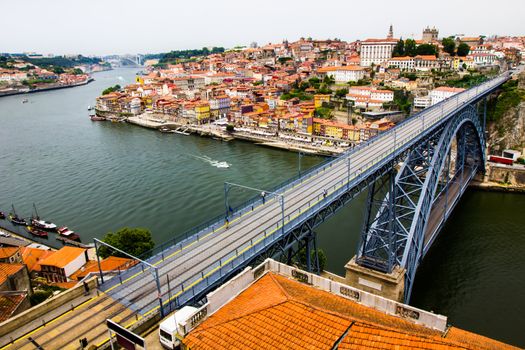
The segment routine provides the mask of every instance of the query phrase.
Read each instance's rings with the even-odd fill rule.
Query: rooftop
[[[201,323],[187,333],[183,341],[191,350],[210,349],[274,349],[278,348],[295,349],[493,349],[513,349],[513,347],[454,327],[447,328],[445,317],[420,310],[349,287],[268,259],[254,270],[249,269],[208,296],[208,303],[194,314],[189,322]],[[392,312],[384,311],[390,307]],[[231,301],[230,295],[236,295]],[[203,314],[209,317],[198,317]],[[187,324],[183,324],[185,332]]]
[[[2,285],[7,280],[8,276],[12,275],[16,273],[26,266],[22,264],[6,263],[0,263],[0,285]]]
[[[0,247],[0,259],[6,259],[16,254],[19,250],[19,248],[17,247]]]
[[[8,294],[0,294],[0,323],[6,320],[12,316],[19,306],[25,299],[27,296],[27,292],[22,292],[14,293],[12,292]]]
[[[40,261],[40,265],[47,265],[54,266],[59,268],[63,268],[78,257],[80,255],[85,253],[85,249],[74,247],[66,246],[50,255],[46,258]]]

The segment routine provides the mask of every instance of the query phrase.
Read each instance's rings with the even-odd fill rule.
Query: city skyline
[[[300,3],[284,3],[270,0],[264,8],[248,9],[241,1],[233,0],[224,3],[206,2],[199,8],[190,3],[175,3],[157,0],[149,3],[116,0],[109,3],[98,0],[90,2],[89,6],[82,6],[62,0],[57,0],[52,8],[34,0],[25,0],[20,2],[3,4],[5,13],[25,13],[24,26],[21,26],[17,16],[7,16],[4,22],[8,35],[3,37],[0,52],[37,52],[41,53],[98,55],[136,53],[156,53],[174,50],[216,46],[233,47],[238,45],[246,46],[253,42],[263,45],[270,42],[281,42],[284,38],[291,41],[304,37],[323,39],[338,38],[347,41],[359,39],[386,37],[389,25],[393,25],[395,38],[408,37],[420,38],[422,30],[428,26],[439,28],[440,37],[458,34],[473,35],[519,35],[524,33],[520,27],[519,11],[509,11],[499,14],[489,11],[478,11],[490,5],[489,1],[459,3],[448,0],[441,2],[439,10],[417,13],[420,5],[416,0],[406,0],[402,5],[380,0],[374,8],[364,3],[333,2],[326,4],[319,11],[319,4],[312,1],[304,1]],[[503,8],[510,7],[515,1],[503,1]]]

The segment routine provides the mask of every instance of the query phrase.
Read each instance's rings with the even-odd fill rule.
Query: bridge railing
[[[166,290],[167,300],[164,301],[171,307],[182,304],[207,290],[223,277],[242,266],[249,260],[272,245],[278,240],[282,238],[281,220],[274,225],[264,230],[259,235],[244,243],[234,251],[228,253],[208,266],[199,273],[187,279],[173,289]],[[329,195],[325,197],[320,195],[303,206],[286,215],[285,220],[285,235],[291,230],[330,203],[335,198],[341,195],[363,178],[376,171],[383,165],[384,161],[397,153],[406,150],[411,144],[410,140],[414,140],[426,130],[423,123],[421,129],[417,129],[410,134],[399,140],[399,148],[388,149],[367,162],[362,168],[350,172],[349,177],[350,181],[343,179],[332,185],[329,189]],[[276,191],[282,192],[300,182],[326,169],[342,158],[355,152],[362,147],[366,147],[395,131],[391,129],[333,159],[328,160],[305,172],[300,176],[296,176],[275,187]],[[210,227],[208,223],[212,222],[212,231],[216,229],[213,225],[213,221],[223,226],[219,216],[187,232],[184,239],[176,244],[178,251],[182,249],[184,242],[188,243],[193,238],[199,240],[199,234]],[[234,209],[233,217],[254,209],[253,206],[261,202],[260,196],[255,196]],[[442,106],[452,99],[450,98],[423,111],[427,113]],[[419,113],[397,125],[396,129],[420,116]],[[475,88],[476,94],[468,100],[476,99],[480,87],[475,87],[463,92],[470,94]],[[446,117],[442,114],[433,124],[437,125]],[[167,241],[161,248],[166,246],[171,241]],[[191,232],[197,232],[192,237]]]
[[[360,169],[356,169],[349,174],[350,182],[342,180],[328,188],[330,195],[325,198],[316,197],[314,206],[310,200],[307,205],[296,209],[285,216],[285,233],[328,204],[333,198],[338,196],[345,191],[361,178],[366,177],[368,173],[375,171],[380,165],[381,161],[401,150],[396,147],[385,151],[370,160]],[[186,246],[224,226],[224,217],[220,215],[186,232],[180,236],[163,243],[153,250],[146,253],[141,257],[147,258],[153,263],[162,261],[167,257],[180,251]],[[428,114],[432,111],[439,108],[451,98],[432,106],[400,123],[395,127],[368,140],[339,156],[328,160],[304,172],[299,176],[295,176],[274,187],[268,191],[283,193],[288,189],[330,167],[336,162],[351,155],[359,150],[383,139],[404,125],[420,117],[423,112]],[[225,259],[231,262],[239,259],[238,253],[239,249],[237,249],[206,268],[200,275],[196,275],[181,284],[181,293],[187,293],[187,286],[194,283],[193,279],[197,280],[206,278],[206,282],[210,280],[208,270],[213,271],[218,266],[219,276],[223,270],[222,264]],[[231,220],[252,210],[258,205],[262,204],[262,197],[254,196],[234,209],[230,217]],[[406,148],[408,144],[425,130],[421,129],[415,131],[409,135],[399,140],[399,148]],[[278,221],[272,233],[268,233],[269,228],[263,232],[264,236],[263,242],[269,242],[267,236],[279,237],[279,227],[282,222]],[[480,86],[464,91],[470,93],[474,89],[478,90]],[[255,249],[251,244],[246,251],[251,251]],[[127,273],[137,270],[140,266],[136,266]],[[242,252],[242,257],[246,256],[246,252]],[[234,267],[232,263],[226,266]],[[440,119],[445,119],[442,115]],[[263,243],[259,242],[258,246]]]

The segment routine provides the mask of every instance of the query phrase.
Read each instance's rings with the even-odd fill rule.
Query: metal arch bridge
[[[137,265],[109,279],[102,279],[101,290],[145,317],[159,313],[163,315],[185,304],[197,301],[240,270],[259,259],[278,254],[288,254],[289,260],[302,246],[307,248],[307,268],[318,268],[318,261],[310,261],[310,248],[316,245],[314,229],[364,190],[368,188],[369,198],[361,240],[357,255],[357,264],[387,273],[397,266],[406,269],[404,301],[409,300],[417,267],[432,243],[471,179],[479,172],[484,171],[485,149],[484,132],[486,109],[480,102],[510,78],[507,73],[443,101],[411,117],[390,130],[266,192],[264,199],[260,194],[232,211],[227,204],[227,219],[222,215],[186,233],[181,240],[177,238],[163,244],[139,259]],[[102,242],[95,240],[97,250]]]

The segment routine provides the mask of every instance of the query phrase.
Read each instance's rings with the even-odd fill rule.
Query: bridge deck
[[[284,225],[290,226],[309,213],[313,207],[327,204],[339,192],[349,185],[354,185],[361,175],[368,169],[391,156],[395,150],[413,142],[425,131],[440,123],[451,114],[502,83],[506,79],[501,77],[473,89],[468,90],[426,110],[396,127],[395,129],[376,138],[363,147],[359,147],[322,168],[304,177],[284,190],[285,214]],[[170,280],[171,293],[168,297],[173,298],[183,290],[201,282],[213,272],[267,237],[280,234],[282,229],[282,213],[278,195],[268,199],[265,204],[260,203],[250,210],[231,220],[228,229],[224,225],[202,232],[198,241],[194,241],[183,247],[175,246],[165,253],[165,260],[161,261],[159,257],[153,258],[153,262],[159,269],[162,293],[168,293],[167,276]],[[123,284],[111,287],[107,292],[144,314],[159,309],[153,278],[133,277]],[[137,301],[136,294],[144,295],[145,290],[150,292]],[[328,193],[325,199],[324,194],[325,189]],[[136,276],[145,276],[139,272]]]

